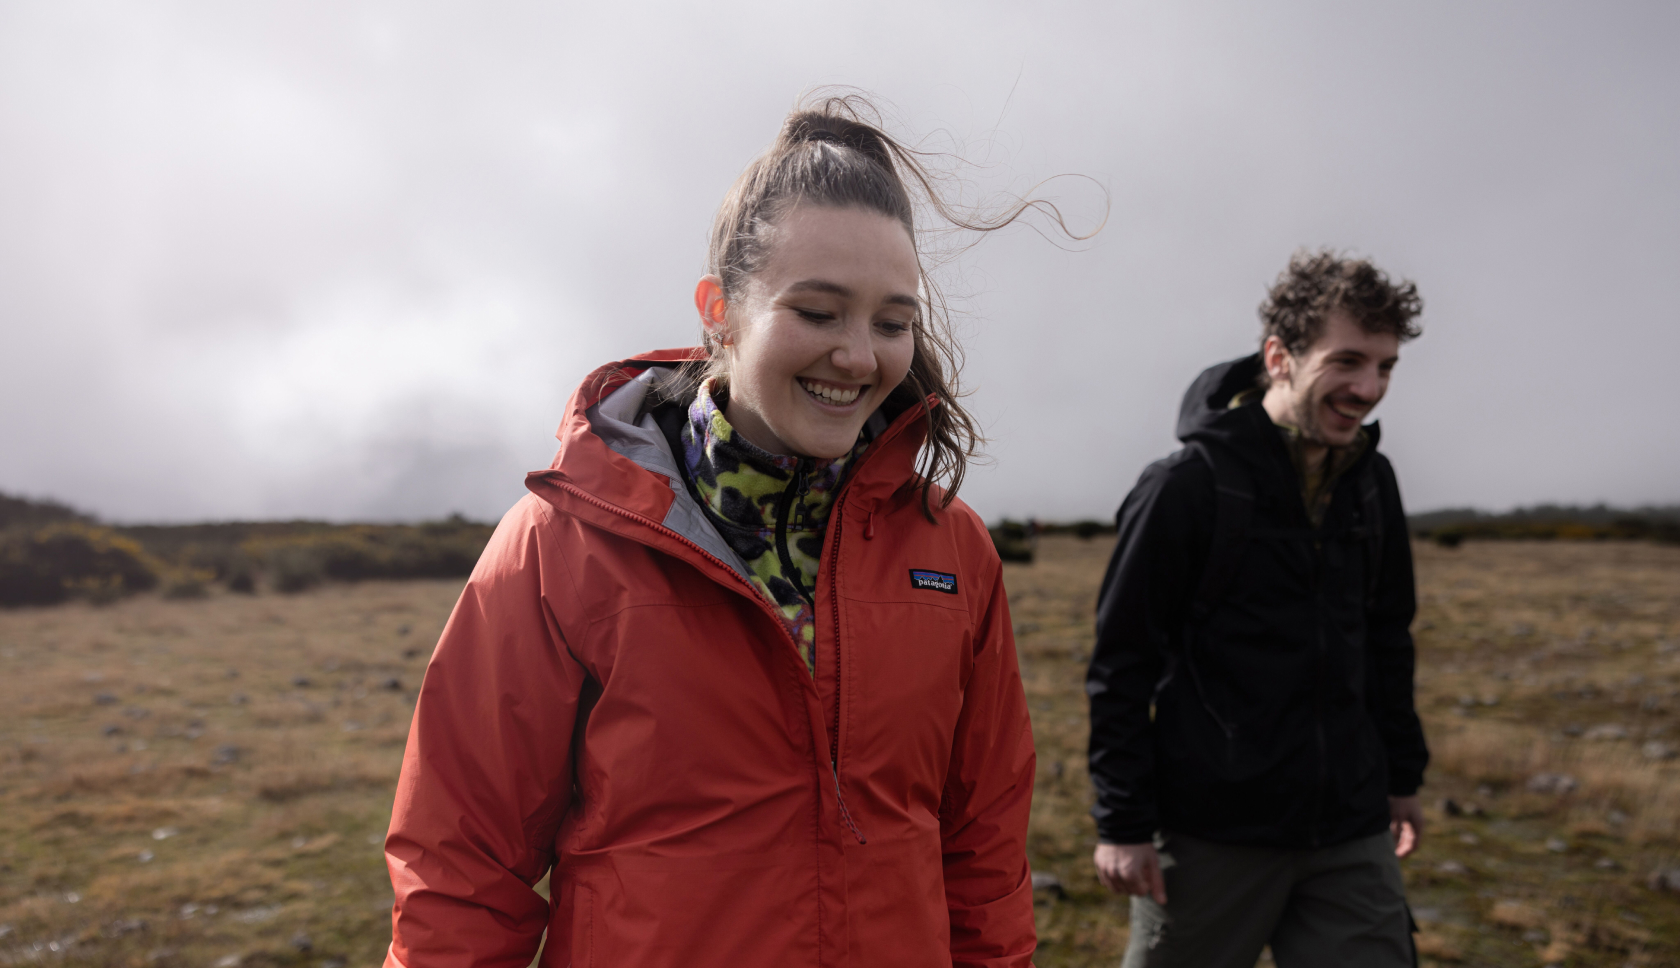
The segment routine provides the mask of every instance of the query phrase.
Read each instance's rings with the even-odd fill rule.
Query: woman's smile
[[[843,411],[851,410],[861,394],[869,389],[869,384],[838,384],[810,378],[799,377],[797,381],[807,394],[825,408]]]

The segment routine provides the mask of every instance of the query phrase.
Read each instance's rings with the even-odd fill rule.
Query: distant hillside
[[[214,582],[236,592],[255,592],[260,585],[281,592],[298,591],[327,580],[464,577],[471,572],[494,527],[455,515],[443,521],[414,524],[341,524],[302,520],[163,525],[108,526],[63,504],[0,494],[0,605],[51,604],[74,596],[102,600],[159,586],[173,598],[205,595]]]
[[[50,500],[32,500],[0,493],[0,532],[13,527],[30,527],[68,521],[87,521],[92,519],[67,506]]]
[[[1445,509],[1408,516],[1409,523],[1416,536],[1452,546],[1467,539],[1536,540],[1605,540],[1614,539],[1653,540],[1665,543],[1680,543],[1680,505],[1650,506],[1622,509],[1600,504],[1591,507],[1543,505],[1494,514],[1470,508]]]

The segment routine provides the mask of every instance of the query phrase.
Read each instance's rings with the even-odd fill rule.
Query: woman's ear
[[[701,278],[697,284],[694,296],[695,304],[700,316],[703,329],[712,342],[726,346],[733,341],[728,329],[727,312],[727,302],[719,275],[706,275]]]

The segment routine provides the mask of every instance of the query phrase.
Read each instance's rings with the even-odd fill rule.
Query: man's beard
[[[1325,403],[1325,399],[1309,393],[1296,408],[1296,428],[1302,439],[1308,442],[1328,447],[1337,446],[1327,438],[1319,417],[1320,406]]]

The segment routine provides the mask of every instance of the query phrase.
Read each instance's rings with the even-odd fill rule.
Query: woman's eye
[[[909,322],[894,320],[883,320],[877,323],[877,326],[889,334],[898,334],[907,332],[912,329],[912,324]]]
[[[834,314],[829,312],[817,310],[796,308],[795,311],[801,318],[811,322],[826,322],[834,320],[836,318]]]

